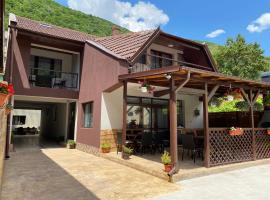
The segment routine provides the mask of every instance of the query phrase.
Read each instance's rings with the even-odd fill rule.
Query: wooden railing
[[[145,59],[146,63],[138,63],[140,62],[135,63],[132,67],[129,68],[129,73],[133,73],[147,71],[164,67],[173,66],[184,66],[199,69],[211,71],[213,69],[208,66],[204,66],[188,62],[182,61],[164,57],[159,56],[150,54],[146,54],[148,55],[145,55]]]
[[[270,135],[268,135],[266,129],[258,128],[255,129],[254,132],[255,137],[253,137],[253,132],[251,128],[243,128],[243,135],[233,136],[229,135],[228,129],[224,128],[209,128],[209,146],[210,146],[209,165],[210,167],[214,166],[241,162],[254,160],[259,159],[270,158]]]

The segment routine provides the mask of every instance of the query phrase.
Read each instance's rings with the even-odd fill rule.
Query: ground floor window
[[[155,130],[164,129],[169,129],[169,101],[166,99],[159,99],[140,97],[135,97],[129,96],[127,99],[127,128],[133,129],[140,128]],[[179,100],[177,103],[177,116],[178,126],[184,127],[184,106],[183,101]]]
[[[25,125],[26,120],[26,116],[16,115],[14,115],[13,118],[13,125]]]
[[[89,103],[84,103],[83,106],[83,116],[84,114],[83,119],[84,119],[83,122],[83,127],[86,128],[91,128],[93,125],[93,102],[87,102]]]

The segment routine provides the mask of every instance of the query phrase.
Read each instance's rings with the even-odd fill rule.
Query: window
[[[30,60],[31,76],[35,75],[34,76],[36,77],[35,84],[37,86],[46,87],[50,87],[52,78],[61,78],[62,74],[61,75],[62,67],[62,60],[58,59],[56,59],[31,55]]]
[[[173,64],[172,58],[173,60],[173,58],[171,54],[161,52],[153,50],[151,50],[151,56],[152,54],[151,60],[152,68],[159,68],[168,66],[172,66]]]
[[[84,114],[83,119],[84,119],[83,123],[83,127],[86,128],[91,128],[93,125],[93,102],[88,102],[90,103],[84,103],[83,106],[83,116]]]
[[[26,116],[24,116],[14,115],[13,118],[13,125],[25,125],[26,120]]]

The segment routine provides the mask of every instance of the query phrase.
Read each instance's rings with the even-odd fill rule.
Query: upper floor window
[[[53,72],[60,72],[55,74],[57,77],[61,76],[62,66],[62,60],[58,59],[43,57],[39,56],[31,55],[30,62],[30,67],[33,69],[37,69],[36,72],[40,75],[49,75]]]
[[[30,77],[30,81],[34,83],[36,85],[34,86],[47,87],[52,87],[52,82],[55,82],[55,80],[60,79],[62,75],[62,60],[58,59],[44,57],[32,55],[31,54],[30,63],[31,72]]]
[[[171,54],[166,53],[158,51],[152,50],[151,51],[151,64],[152,68],[159,68],[168,66],[172,66],[173,64],[173,60],[172,60],[173,58]]]

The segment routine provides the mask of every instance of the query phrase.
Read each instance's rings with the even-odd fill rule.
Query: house
[[[268,83],[245,80],[236,77],[221,75],[218,71],[207,45],[199,43],[172,35],[164,32],[160,29],[132,33],[120,34],[115,26],[112,31],[112,36],[106,37],[97,37],[84,33],[39,22],[11,14],[10,17],[8,51],[5,79],[14,84],[16,93],[11,101],[16,109],[41,110],[40,137],[45,140],[54,141],[64,141],[75,138],[77,144],[77,148],[89,152],[98,152],[103,141],[109,143],[116,149],[118,132],[122,134],[122,141],[124,145],[128,134],[133,135],[139,132],[162,133],[168,138],[173,163],[177,166],[178,156],[177,130],[186,129],[201,129],[204,142],[205,167],[270,157],[270,149],[265,147],[269,138],[265,133],[266,129],[257,129],[253,117],[253,105],[259,94],[268,92],[270,87]],[[244,130],[242,136],[236,137],[230,137],[226,128],[218,129],[209,127],[208,118],[208,102],[216,94],[222,94],[231,88],[241,88],[242,93],[249,103],[251,110],[251,126]],[[237,149],[236,155],[232,155],[231,148]],[[148,92],[143,91],[143,84],[147,85]],[[230,138],[230,147],[224,145]],[[256,138],[262,138],[257,146]],[[9,118],[12,122],[12,113]]]

